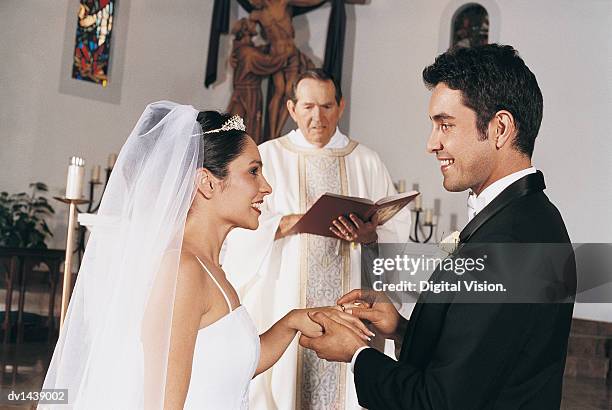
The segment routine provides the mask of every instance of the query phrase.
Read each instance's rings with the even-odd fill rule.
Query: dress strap
[[[201,265],[211,278],[217,286],[221,292],[225,299],[228,305],[229,311],[230,312],[232,312],[232,306],[228,297],[219,283],[202,261],[196,256],[196,258]]]

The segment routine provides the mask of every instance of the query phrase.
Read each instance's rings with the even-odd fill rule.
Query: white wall
[[[0,190],[21,191],[32,181],[47,181],[55,195],[62,193],[68,156],[83,155],[89,164],[105,164],[108,153],[118,151],[147,102],[168,98],[198,107],[224,109],[230,96],[230,79],[225,62],[220,69],[220,83],[208,90],[203,87],[212,0],[142,0],[122,1],[118,7],[113,48],[114,62],[107,99],[96,85],[69,79],[70,51],[74,43],[76,0],[5,0],[0,3],[0,123]],[[544,118],[533,162],[545,172],[548,194],[562,212],[573,242],[612,242],[612,215],[609,209],[612,198],[612,141],[609,128],[612,97],[612,3],[608,0],[482,0],[491,13],[492,40],[515,45],[538,78],[545,100]],[[465,194],[445,193],[436,161],[424,151],[430,127],[426,112],[429,93],[422,85],[420,73],[443,48],[449,36],[449,16],[464,2],[457,0],[373,0],[367,5],[349,6],[345,69],[345,93],[349,100],[343,126],[355,138],[378,151],[395,179],[406,179],[409,185],[419,182],[425,206],[432,207],[434,199],[441,200],[438,237],[450,231],[450,215],[457,215],[459,229],[465,222]],[[297,43],[318,62],[322,61],[329,8],[325,7],[295,19]],[[576,306],[576,316],[612,321],[610,305]],[[53,226],[57,235],[52,245],[61,247],[65,237],[64,214],[60,212]],[[227,61],[229,38],[222,38],[221,61]],[[233,15],[239,15],[235,5]]]
[[[561,211],[573,242],[612,242],[612,141],[608,125],[612,108],[612,2],[603,0],[589,0],[577,2],[570,0],[529,1],[525,0],[482,1],[494,12],[492,22],[499,21],[499,27],[493,27],[493,40],[514,45],[537,77],[544,96],[544,118],[535,151],[534,164],[545,173],[548,195]],[[465,222],[465,194],[452,194],[444,191],[436,161],[425,153],[425,142],[431,127],[425,114],[429,92],[422,86],[420,75],[422,68],[431,63],[440,50],[440,39],[448,39],[447,19],[462,2],[450,0],[398,1],[375,1],[368,6],[356,8],[356,45],[353,81],[351,132],[377,150],[385,160],[393,176],[419,182],[426,206],[432,206],[434,197],[442,200],[441,230],[449,231],[448,215],[458,213],[461,227]],[[612,306],[604,304],[575,306],[576,316],[612,321]]]

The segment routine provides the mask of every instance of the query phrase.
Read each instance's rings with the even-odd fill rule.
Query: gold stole
[[[338,298],[350,290],[350,274],[349,243],[336,239],[307,234],[302,234],[300,246],[300,307],[313,307],[335,305]],[[298,154],[300,201],[300,212],[304,213],[324,192],[348,195],[348,186],[345,157],[352,152],[358,143],[351,140],[344,149],[312,149],[299,147],[289,141],[288,137],[283,137],[280,141],[283,147]],[[296,408],[302,410],[341,410],[345,408],[346,364],[332,363],[319,359],[313,351],[299,347],[298,351]]]

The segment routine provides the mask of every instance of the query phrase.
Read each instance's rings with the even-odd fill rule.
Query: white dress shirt
[[[536,169],[532,166],[530,167],[506,176],[496,181],[487,187],[478,195],[475,195],[471,190],[468,199],[467,204],[468,212],[468,222],[472,220],[475,216],[491,202],[504,190],[513,183],[529,174],[535,173]]]
[[[505,189],[513,183],[525,176],[536,172],[536,168],[532,166],[508,175],[496,181],[483,190],[479,195],[476,195],[471,191],[468,197],[468,222],[470,221],[483,209]],[[364,346],[358,349],[354,354],[351,361],[351,371],[354,371],[356,359],[359,353],[369,347]]]

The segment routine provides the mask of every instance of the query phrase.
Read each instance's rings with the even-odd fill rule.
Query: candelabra
[[[422,209],[422,195],[420,194],[414,199],[414,206],[412,210],[415,214],[414,223],[414,233],[409,236],[410,240],[417,243],[427,243],[432,237],[435,224],[433,221],[433,209]],[[401,179],[393,183],[398,193],[402,193],[406,191],[406,180]],[[422,242],[419,237],[419,232],[424,236],[424,227],[429,228],[429,232]],[[419,184],[416,183],[412,185],[414,191],[419,191]],[[423,212],[424,216],[424,220],[421,224],[420,216]]]
[[[415,206],[411,211],[415,213],[414,224],[414,232],[409,237],[411,241],[418,243],[427,243],[432,237],[435,224],[433,222],[431,211],[430,209],[424,210],[420,207]],[[429,232],[422,241],[419,237],[419,232],[424,235],[424,227],[429,228]],[[423,212],[425,216],[423,222],[420,221],[420,216]]]

